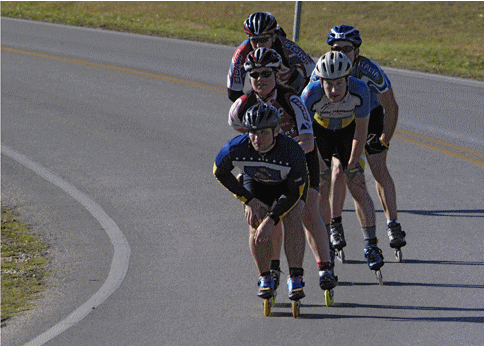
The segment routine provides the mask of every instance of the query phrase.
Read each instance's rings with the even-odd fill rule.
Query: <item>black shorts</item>
[[[314,120],[313,123],[313,128],[316,141],[320,154],[328,167],[331,168],[331,162],[333,155],[340,160],[343,168],[347,167],[351,154],[356,125],[354,121],[344,128],[337,130],[326,129]]]
[[[380,139],[381,134],[383,133],[384,123],[384,110],[382,106],[379,106],[370,111],[370,115],[368,127],[368,135],[373,134],[377,135]]]
[[[314,150],[306,154],[306,160],[308,168],[309,176],[309,187],[314,189],[318,191],[319,193],[320,175],[320,169],[319,160],[317,152],[317,146],[315,142]]]
[[[254,197],[258,199],[270,207],[287,191],[287,186],[285,181],[281,183],[277,184],[263,184],[244,174],[243,177],[243,185],[246,189],[252,193]],[[300,199],[306,202],[308,189],[309,189],[309,180]]]

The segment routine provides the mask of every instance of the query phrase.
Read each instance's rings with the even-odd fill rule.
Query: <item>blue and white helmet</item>
[[[336,51],[328,52],[319,58],[316,67],[317,75],[322,78],[330,80],[335,80],[350,75],[352,67],[352,63],[350,59],[344,54],[340,52]]]
[[[331,29],[331,31],[328,35],[327,44],[333,45],[334,41],[340,40],[344,40],[349,41],[356,47],[360,47],[362,41],[360,33],[357,29],[352,26],[347,26],[349,25],[342,24]]]

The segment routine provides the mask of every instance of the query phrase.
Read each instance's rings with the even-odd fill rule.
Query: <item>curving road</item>
[[[383,268],[384,286],[379,286],[364,262],[362,238],[351,199],[347,199],[344,216],[348,245],[345,250],[348,263],[335,267],[340,283],[335,292],[335,307],[325,308],[313,257],[308,249],[305,261],[306,293],[300,319],[292,319],[284,284],[270,318],[264,318],[256,290],[257,274],[248,249],[246,227],[239,202],[212,177],[212,161],[224,142],[235,135],[226,122],[230,102],[226,97],[225,76],[234,49],[230,47],[2,18],[2,203],[14,205],[51,244],[54,287],[30,314],[12,319],[2,331],[2,345],[282,345],[483,345],[484,319],[483,186],[483,83],[390,69],[386,69],[400,105],[400,120],[395,140],[391,144],[389,163],[397,189],[400,220],[408,235],[402,264],[395,263],[385,232],[385,219],[370,176],[367,181],[377,209],[378,236],[387,261]]]

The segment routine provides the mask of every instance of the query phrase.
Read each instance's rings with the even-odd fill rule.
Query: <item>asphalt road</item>
[[[2,17],[2,203],[15,206],[33,225],[33,229],[51,243],[54,287],[30,314],[12,319],[2,331],[2,345],[42,344],[62,345],[483,345],[484,330],[483,183],[483,83],[387,69],[400,107],[400,122],[389,152],[389,164],[398,194],[399,217],[407,236],[403,264],[396,263],[385,232],[385,218],[368,172],[368,184],[377,209],[378,236],[387,262],[382,269],[385,284],[381,287],[364,262],[362,238],[351,198],[347,198],[343,217],[348,245],[345,249],[348,264],[337,263],[336,271],[340,281],[335,294],[335,307],[325,307],[312,254],[307,250],[305,261],[305,296],[300,319],[292,319],[284,281],[271,316],[265,319],[256,290],[257,273],[247,246],[247,229],[239,202],[212,177],[213,159],[225,141],[236,135],[226,123],[230,102],[226,96],[225,79],[233,48],[222,46],[6,19]]]

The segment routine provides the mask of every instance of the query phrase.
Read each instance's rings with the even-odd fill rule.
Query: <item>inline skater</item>
[[[227,78],[228,97],[233,102],[242,95],[245,81],[246,73],[244,69],[245,60],[249,52],[261,47],[273,48],[276,52],[280,54],[282,61],[278,74],[278,80],[282,83],[294,89],[298,95],[306,85],[315,66],[315,64],[311,57],[306,53],[294,42],[285,38],[283,30],[278,26],[277,21],[271,13],[267,12],[258,12],[250,15],[244,22],[244,31],[249,37],[235,50],[229,70]]]
[[[272,298],[274,290],[274,280],[270,273],[272,244],[271,240],[274,229],[282,221],[284,229],[284,247],[289,267],[288,287],[290,300],[297,301],[305,296],[303,289],[303,262],[305,246],[305,239],[301,221],[302,212],[306,202],[309,182],[305,154],[301,146],[291,138],[280,133],[280,117],[276,108],[265,104],[257,104],[246,110],[242,126],[249,132],[238,136],[227,142],[217,156],[214,165],[214,174],[216,179],[244,203],[246,219],[249,225],[249,246],[259,273],[259,287],[258,296],[265,299]],[[231,172],[235,166],[242,170],[243,177],[242,185]]]
[[[279,112],[281,118],[280,125],[282,133],[296,140],[306,153],[306,157],[310,179],[310,186],[302,220],[306,231],[306,236],[319,268],[319,285],[324,290],[332,290],[337,284],[337,278],[334,274],[334,264],[330,262],[329,236],[324,223],[320,215],[318,206],[319,184],[319,160],[314,137],[311,119],[301,98],[291,89],[282,85],[278,82],[277,75],[281,60],[280,55],[272,49],[266,48],[258,48],[248,54],[244,66],[246,72],[250,73],[252,90],[238,98],[231,107],[229,115],[229,124],[236,130],[240,132],[246,131],[243,125],[243,120],[246,112],[251,106],[263,103],[274,106]],[[281,231],[277,229],[274,235],[274,249],[271,269],[277,287],[279,283],[280,269]]]
[[[406,245],[405,234],[398,220],[397,211],[395,186],[386,164],[387,151],[398,121],[398,105],[394,96],[390,81],[378,64],[359,54],[360,47],[362,40],[359,31],[352,26],[344,25],[335,26],[328,35],[327,43],[331,46],[331,50],[342,52],[353,62],[352,76],[366,82],[370,89],[370,102],[371,106],[367,140],[365,148],[368,162],[375,180],[377,192],[382,204],[387,221],[387,231],[390,242],[390,247],[398,249]],[[332,181],[334,202],[333,208],[331,229],[333,240],[333,247],[342,249],[346,244],[341,219],[342,210],[346,195],[345,176],[340,176],[339,163],[335,162]],[[312,80],[316,80],[314,72]]]
[[[365,241],[365,247],[364,254],[370,269],[377,271],[384,265],[382,252],[377,246],[374,206],[365,184],[364,170],[365,166],[364,149],[367,137],[367,129],[369,120],[370,102],[369,90],[367,84],[356,78],[350,76],[352,64],[348,57],[340,52],[333,51],[325,54],[318,60],[315,71],[319,80],[311,81],[301,95],[313,121],[314,132],[319,151],[326,167],[321,173],[322,183],[320,190],[320,206],[326,208],[321,211],[325,223],[330,221],[331,210],[329,200],[331,188],[331,162],[334,155],[341,162],[340,173],[345,174],[347,179],[346,183],[353,197],[358,217]]]

